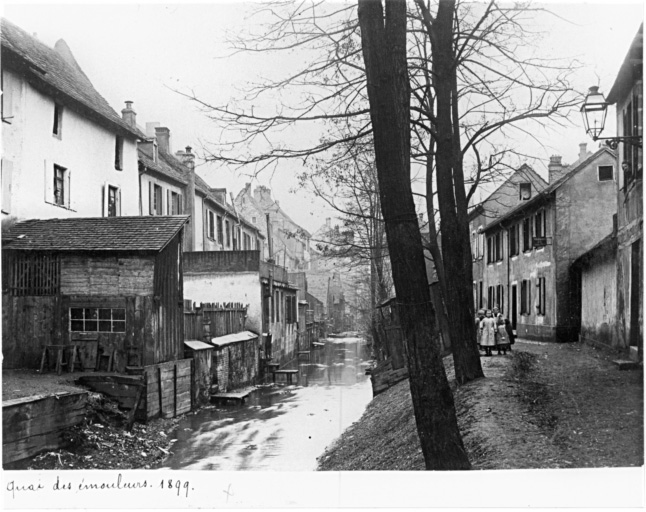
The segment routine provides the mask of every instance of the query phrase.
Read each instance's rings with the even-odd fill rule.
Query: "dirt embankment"
[[[519,342],[512,353],[505,356],[482,357],[482,362],[486,377],[458,388],[454,394],[459,425],[473,469],[514,469],[614,467],[639,466],[643,464],[643,370],[619,371],[612,361],[616,356],[579,343],[565,344]],[[361,419],[350,427],[319,459],[319,470],[424,470],[424,463],[415,426],[408,381],[404,381],[374,398]]]

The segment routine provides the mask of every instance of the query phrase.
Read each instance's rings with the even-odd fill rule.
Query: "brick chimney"
[[[549,175],[549,183],[551,184],[558,180],[565,174],[565,170],[562,164],[562,156],[552,155],[550,159],[548,167]]]
[[[170,139],[170,130],[166,127],[155,127],[155,136],[157,139],[159,150],[167,154],[171,154]]]
[[[260,203],[265,204],[272,201],[271,196],[271,190],[267,187],[262,185],[255,188],[254,193],[254,199]]]
[[[196,224],[194,220],[196,215],[195,208],[195,156],[192,152],[192,148],[188,145],[184,151],[179,151],[175,154],[187,169],[186,177],[188,178],[188,183],[185,192],[185,211],[182,213],[190,215],[189,228],[185,234],[185,251],[195,251],[195,240],[197,236],[195,232]],[[169,129],[161,128],[167,130]]]
[[[587,145],[587,143],[580,143],[579,146],[579,162],[583,162],[588,156]]]
[[[133,103],[132,101],[125,101],[126,107],[121,110],[122,115],[122,119],[132,128],[136,128],[136,113],[132,107]]]

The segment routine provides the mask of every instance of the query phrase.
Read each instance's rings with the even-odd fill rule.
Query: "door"
[[[511,285],[511,292],[510,296],[511,302],[511,318],[510,318],[512,325],[512,329],[515,330],[517,329],[517,285]]]
[[[640,266],[642,261],[640,247],[640,239],[632,244],[631,251],[631,273],[630,296],[630,338],[629,342],[631,346],[636,346],[640,347],[642,338],[640,331],[640,327],[642,323],[641,318],[641,287]]]

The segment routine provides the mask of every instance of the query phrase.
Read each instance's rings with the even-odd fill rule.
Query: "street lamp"
[[[605,125],[608,104],[603,94],[599,92],[598,86],[591,86],[580,110],[582,114],[586,132],[594,141],[601,140],[605,140],[607,145],[614,150],[618,147],[619,142],[629,143],[641,147],[642,143],[642,136],[612,137],[600,137]]]

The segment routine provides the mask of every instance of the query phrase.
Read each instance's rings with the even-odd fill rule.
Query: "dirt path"
[[[643,371],[619,371],[612,363],[613,356],[585,345],[523,342],[519,341],[511,354],[481,359],[487,377],[458,388],[454,393],[460,429],[474,469],[507,469],[639,466],[643,464]],[[356,423],[319,458],[320,470],[412,470],[424,468],[414,423],[408,381],[404,381],[374,399],[360,421]],[[447,374],[451,375],[453,369],[447,368]]]

